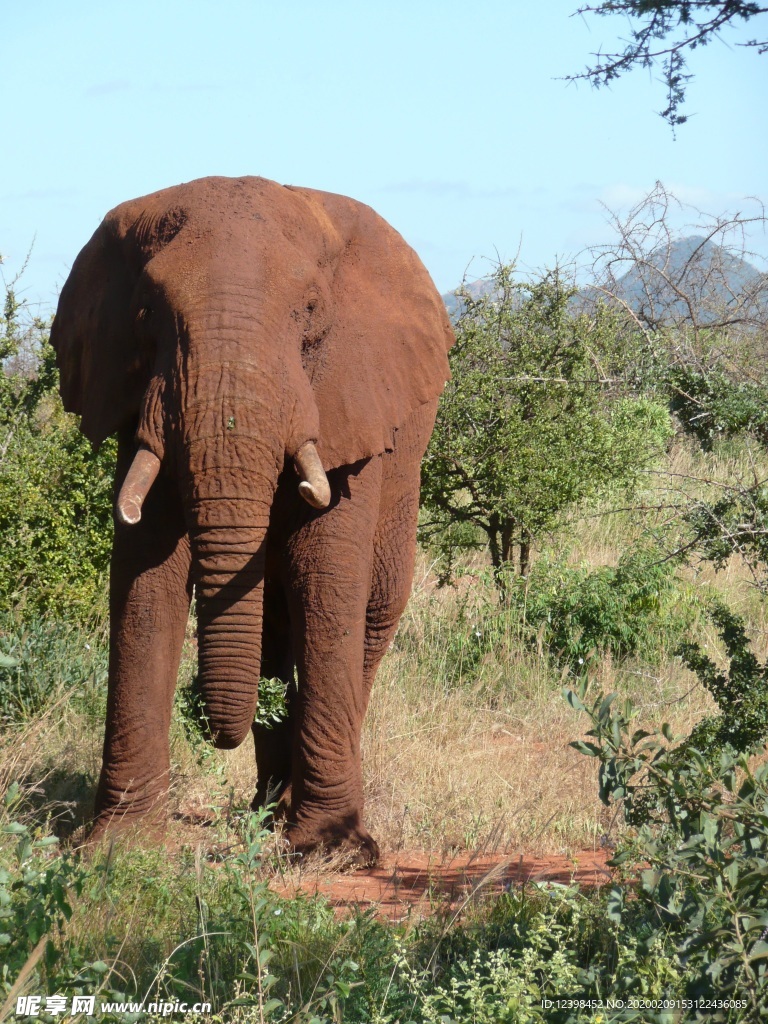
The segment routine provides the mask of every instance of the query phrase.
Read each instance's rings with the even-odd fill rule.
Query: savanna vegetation
[[[59,403],[46,329],[7,288],[0,342],[0,1020],[13,1015],[18,997],[40,996],[38,1019],[62,1019],[46,1009],[46,996],[96,995],[98,1002],[211,1003],[201,1019],[213,1021],[478,1022],[761,1021],[768,1010],[768,645],[766,623],[768,476],[765,417],[768,284],[759,273],[734,282],[735,241],[744,219],[703,222],[698,245],[681,246],[668,231],[668,195],[659,189],[617,229],[616,245],[595,255],[587,288],[561,267],[527,280],[509,266],[458,296],[453,374],[425,463],[421,547],[412,599],[377,681],[364,734],[368,820],[386,850],[423,849],[448,859],[459,850],[505,858],[606,849],[612,860],[599,889],[539,882],[500,889],[492,872],[457,905],[433,894],[429,911],[391,924],[372,911],[338,915],[323,898],[295,895],[300,871],[249,805],[254,783],[252,750],[212,751],[199,733],[191,688],[196,642],[190,625],[172,727],[173,815],[166,847],[114,846],[85,861],[75,851],[97,782],[104,711],[107,640],[104,600],[111,524],[111,448],[92,453]],[[145,1009],[95,1011],[96,1019],[129,1021],[160,1016]],[[280,691],[266,681],[262,720],[280,715]]]

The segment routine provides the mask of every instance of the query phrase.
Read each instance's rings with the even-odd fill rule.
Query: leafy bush
[[[3,950],[0,978],[0,992],[8,993],[13,982],[36,948],[38,961],[44,952],[49,966],[56,960],[53,938],[58,927],[72,916],[72,897],[82,891],[85,871],[71,855],[61,854],[57,848],[58,840],[51,836],[36,837],[28,826],[13,818],[12,812],[19,799],[19,786],[13,783],[4,796],[0,833],[5,844],[16,842],[13,853],[0,847],[0,946]]]
[[[102,719],[105,709],[105,685],[108,661],[106,628],[101,618],[92,619],[87,628],[51,617],[25,620],[22,616],[0,615],[0,726],[28,722],[45,710],[52,700],[66,692],[70,702],[90,718]]]
[[[5,816],[0,833],[0,945],[5,946],[0,991],[7,995],[22,968],[29,974],[33,992],[64,995],[96,994],[109,1001],[187,1000],[192,991],[232,1019],[239,1009],[255,1009],[259,1020],[284,1020],[287,1005],[321,1021],[336,1020],[351,987],[346,978],[358,968],[342,955],[303,965],[306,999],[302,999],[300,977],[297,991],[269,967],[280,951],[281,966],[299,964],[290,937],[301,920],[318,934],[331,931],[335,948],[339,947],[339,930],[330,907],[301,900],[286,901],[270,892],[264,857],[265,830],[262,819],[252,814],[243,824],[238,851],[219,867],[209,867],[204,877],[188,863],[175,885],[164,853],[109,853],[106,860],[83,861],[57,851],[55,837],[36,838],[28,826]],[[119,933],[112,924],[123,901],[143,918],[138,950],[135,937]],[[179,912],[182,903],[181,929],[168,945],[150,932],[168,929],[168,916]],[[76,929],[78,917],[89,918],[97,912],[100,924],[83,934]],[[98,1019],[127,1021],[137,1018],[112,1012]],[[8,806],[18,802],[19,789],[14,785],[5,799]],[[125,962],[133,954],[135,970]]]
[[[671,998],[680,990],[684,972],[672,946],[656,940],[644,944],[640,938],[645,922],[638,916],[622,923],[613,917],[604,895],[581,891],[577,885],[533,884],[484,899],[457,924],[455,912],[448,919],[452,927],[438,917],[419,926],[405,938],[396,936],[391,992],[379,1020],[384,1024],[406,1021],[451,1022],[477,1021],[575,1024],[579,1022],[621,1020],[649,1023],[657,1017],[644,1011],[619,1010],[614,1014],[605,1011],[605,1001],[642,997],[649,1000]]]
[[[746,483],[733,480],[725,487],[718,487],[718,498],[713,501],[700,499],[690,503],[683,518],[684,525],[688,532],[685,546],[695,550],[718,569],[723,569],[731,555],[739,555],[751,569],[757,584],[764,592],[768,587],[768,484],[765,480]]]
[[[654,549],[639,548],[627,552],[615,567],[605,566],[594,569],[541,560],[535,564],[527,580],[518,580],[509,592],[510,604],[524,620],[529,644],[535,642],[546,648],[560,663],[577,672],[586,671],[591,662],[608,654],[619,660],[636,655],[650,662],[657,662],[677,646],[696,615],[696,600],[677,579],[675,566]]]
[[[737,379],[719,367],[703,368],[678,365],[669,368],[666,375],[666,385],[671,395],[671,411],[676,414],[685,432],[696,437],[703,450],[710,451],[715,441],[751,432],[765,444],[768,440],[768,385],[761,380]]]
[[[681,645],[679,653],[686,666],[695,673],[714,699],[719,709],[719,714],[707,717],[694,728],[687,743],[712,757],[720,754],[726,747],[738,753],[749,753],[761,747],[768,735],[768,663],[761,664],[751,650],[751,644],[742,619],[720,601],[710,602],[709,615],[717,628],[729,661],[728,671],[719,670],[712,659],[703,652],[698,644],[687,642]]]
[[[651,548],[637,548],[626,553],[615,567],[605,566],[592,569],[585,565],[570,565],[561,559],[539,558],[525,578],[511,573],[505,582],[503,602],[494,599],[491,591],[479,602],[473,593],[459,606],[459,618],[448,636],[437,638],[445,653],[444,673],[453,683],[465,679],[489,656],[500,659],[523,646],[538,651],[580,676],[608,654],[618,662],[633,656],[654,664],[677,649],[700,613],[698,597],[676,577],[676,566]]]
[[[27,990],[43,994],[94,994],[106,1000],[203,999],[214,1003],[215,1020],[239,1021],[376,1022],[383,1024],[455,1021],[587,1022],[601,1019],[590,1007],[558,1008],[554,1000],[605,1000],[606,995],[660,997],[679,990],[682,970],[672,948],[654,940],[644,945],[633,936],[636,920],[621,926],[605,913],[605,901],[571,886],[535,885],[472,902],[461,916],[455,913],[396,929],[367,912],[339,921],[323,899],[282,899],[269,890],[270,868],[263,819],[249,815],[228,842],[233,854],[212,865],[184,850],[176,866],[161,852],[114,850],[106,860],[77,861],[56,852],[52,839],[35,840],[27,826],[5,823],[6,834],[17,846],[0,850],[0,929],[12,951],[0,983],[7,994],[23,965],[31,972]],[[629,1014],[620,1019],[648,1022],[652,1017]],[[28,955],[47,936],[36,960]],[[129,1021],[113,1012],[99,1019]]]
[[[644,908],[652,935],[673,945],[687,976],[683,992],[688,999],[736,1001],[739,1009],[694,1010],[691,1020],[759,1022],[768,1009],[768,764],[753,770],[748,754],[761,748],[768,733],[766,670],[749,651],[747,637],[738,619],[722,607],[715,612],[730,659],[730,672],[722,672],[692,644],[683,655],[719,703],[720,714],[704,721],[685,740],[676,739],[667,724],[657,733],[635,727],[638,710],[631,702],[600,694],[588,705],[584,703],[586,689],[565,692],[570,705],[585,712],[591,723],[588,739],[571,745],[600,762],[600,796],[605,804],[622,804],[627,822],[634,828],[612,859],[612,865],[640,874],[640,885],[615,886],[611,897],[613,914],[619,920]]]
[[[75,418],[64,414],[58,394],[58,377],[54,354],[47,342],[47,324],[31,317],[8,289],[0,329],[0,536],[0,612],[22,609],[32,617],[42,610],[81,618],[90,614],[103,588],[109,559],[112,531],[112,481],[116,445],[109,440],[96,455],[77,428]]]

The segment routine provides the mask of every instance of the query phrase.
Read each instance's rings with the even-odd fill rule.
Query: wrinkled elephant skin
[[[212,739],[218,747],[235,748],[252,729],[256,747],[258,804],[273,792],[282,800],[288,838],[297,851],[343,847],[363,862],[375,862],[379,850],[363,824],[360,732],[374,676],[406,603],[412,579],[420,466],[448,370],[446,353],[454,338],[441,300],[422,264],[401,237],[369,208],[340,196],[247,177],[201,179],[122,204],[109,213],[79,255],[61,294],[52,332],[65,408],[82,415],[81,428],[95,445],[118,433],[117,510],[110,583],[110,662],[106,737],[92,836],[139,821],[163,821],[169,776],[169,726],[173,696],[193,588],[197,599],[200,691]],[[299,687],[289,687],[288,718],[273,730],[253,725],[260,675],[292,681],[296,672]]]

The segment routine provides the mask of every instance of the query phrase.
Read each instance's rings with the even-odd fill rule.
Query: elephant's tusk
[[[308,441],[296,452],[294,459],[297,470],[302,479],[299,485],[299,493],[309,504],[316,508],[325,508],[330,504],[331,495],[330,486],[315,446],[312,442]]]
[[[142,506],[160,470],[160,461],[148,448],[140,447],[136,454],[120,491],[116,504],[116,512],[118,521],[125,525],[135,525],[140,521],[141,517]]]

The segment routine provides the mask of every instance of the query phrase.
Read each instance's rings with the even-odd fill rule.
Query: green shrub
[[[575,748],[600,762],[600,795],[604,803],[623,805],[626,821],[633,827],[610,863],[630,873],[628,883],[614,886],[610,899],[610,914],[621,925],[643,913],[648,939],[671,946],[685,970],[685,981],[678,993],[692,1000],[732,1000],[737,1008],[693,1009],[688,1020],[759,1022],[768,1010],[768,764],[752,770],[748,756],[722,740],[698,750],[693,741],[712,738],[705,729],[680,742],[665,724],[659,733],[636,728],[637,707],[600,694],[589,704],[584,704],[585,688],[565,692],[570,705],[585,712],[590,721],[589,740],[573,742]],[[732,704],[723,700],[722,717],[727,722]],[[756,733],[741,734],[754,750]],[[758,666],[758,683],[763,681],[762,667]],[[768,722],[763,718],[763,738],[768,730]]]
[[[618,660],[636,656],[655,663],[676,648],[697,614],[697,600],[676,576],[676,567],[657,550],[640,548],[628,551],[615,567],[570,566],[560,561],[538,560],[526,581],[517,580],[509,591],[510,605],[524,623],[528,642],[541,644],[561,663],[578,673],[586,671],[591,662],[608,654]]]
[[[671,395],[670,407],[686,433],[696,437],[703,450],[710,451],[717,440],[752,433],[764,443],[768,442],[768,383],[760,379],[738,379],[719,367],[702,368],[676,364],[667,369],[665,383]]]
[[[657,1017],[643,1012],[606,1012],[605,1001],[641,997],[651,1000],[672,997],[681,988],[684,972],[672,946],[655,940],[646,944],[639,937],[646,923],[638,917],[623,924],[612,917],[606,897],[598,893],[582,892],[577,885],[533,884],[485,899],[463,920],[450,926],[438,918],[425,922],[404,940],[396,939],[396,966],[386,1012],[380,1021],[482,1022],[576,1022],[622,1020],[648,1023]]]
[[[92,719],[100,721],[104,716],[108,657],[107,646],[107,629],[102,619],[96,618],[86,625],[66,622],[53,617],[25,619],[17,615],[0,614],[0,726],[29,722],[47,708],[50,703],[66,692],[69,703]]]
[[[523,647],[538,651],[579,676],[608,654],[618,662],[633,656],[655,664],[676,650],[700,614],[700,601],[693,590],[678,580],[675,565],[653,549],[640,548],[628,551],[615,567],[606,566],[593,569],[585,565],[570,565],[562,559],[538,558],[526,578],[510,572],[505,581],[503,601],[499,602],[487,588],[480,602],[471,593],[459,607],[458,617],[448,636],[437,637],[445,656],[444,674],[454,684],[472,675],[486,658],[500,658]],[[420,657],[429,657],[427,649],[416,651]]]
[[[616,894],[581,892],[576,885],[533,884],[494,895],[478,894],[460,909],[395,928],[368,912],[340,920],[322,899],[278,897],[268,886],[272,873],[263,816],[247,815],[226,833],[225,856],[215,863],[186,848],[171,860],[165,851],[116,848],[87,862],[60,855],[53,840],[37,837],[32,824],[21,824],[18,788],[10,793],[0,836],[0,930],[10,954],[0,984],[7,993],[35,945],[46,935],[45,954],[35,965],[26,991],[38,994],[94,994],[106,1000],[198,999],[213,1002],[214,1020],[334,1022],[394,1024],[429,1022],[499,1021],[574,1024],[612,1020],[646,1024],[666,1018],[643,1012],[608,1014],[583,1002],[632,997],[674,998],[689,990],[694,980],[673,940],[655,925],[656,910],[640,900],[619,905]]]
[[[72,419],[61,411],[57,398],[49,395],[43,408],[5,428],[0,473],[0,534],[4,538],[0,551],[0,611],[20,610],[31,617],[45,611],[63,617],[88,617],[103,594],[110,555],[112,531],[112,485],[114,446],[107,442],[96,456]]]
[[[57,848],[58,840],[51,836],[37,836],[26,824],[14,819],[13,812],[19,801],[19,786],[13,783],[4,797],[0,826],[0,943],[2,966],[0,973],[0,993],[7,993],[35,948],[46,937],[44,965],[52,966],[57,957],[54,940],[56,932],[72,915],[72,897],[81,893],[86,872],[71,855],[61,854]]]
[[[7,305],[0,335],[0,569],[0,613],[18,609],[31,616],[47,611],[62,617],[88,617],[104,589],[112,535],[112,482],[115,453],[115,441],[107,441],[96,455],[77,427],[75,418],[64,413],[58,393],[58,375],[44,324],[35,324],[33,344],[18,326],[22,308],[14,301]],[[18,363],[23,340],[32,345],[25,361]]]
[[[762,590],[768,589],[768,485],[764,479],[754,482],[754,470],[750,474],[753,478],[749,483],[732,480],[726,487],[718,486],[718,499],[709,501],[702,499],[690,502],[683,518],[683,524],[689,532],[686,543],[689,548],[695,548],[703,558],[713,563],[716,569],[723,569],[732,555],[739,555],[752,570],[756,582]]]
[[[713,697],[718,707],[718,714],[706,717],[695,727],[687,741],[689,745],[702,751],[712,759],[728,748],[738,754],[749,753],[761,747],[768,736],[768,662],[761,664],[754,654],[742,619],[720,601],[712,601],[709,607],[709,615],[717,629],[729,662],[727,671],[719,669],[711,658],[702,651],[700,645],[692,642],[683,643],[678,650],[685,665],[697,675],[700,681]]]

